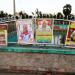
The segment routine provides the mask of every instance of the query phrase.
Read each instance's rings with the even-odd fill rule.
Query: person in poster
[[[48,22],[49,20],[48,21],[44,19],[45,20],[42,20],[38,21],[38,29],[44,31],[44,30],[47,31],[45,30],[51,31],[52,29],[51,25],[50,27]]]
[[[22,38],[20,39],[26,42],[26,43],[30,41],[31,33],[31,31],[29,31],[27,25],[24,25],[23,27],[23,31],[20,36]]]
[[[32,27],[32,20],[20,20],[17,26],[18,38],[18,43],[23,44],[32,44],[34,41],[34,33]]]
[[[46,44],[49,43],[51,44],[52,42],[52,36],[53,38],[52,31],[52,20],[50,19],[38,19],[37,27],[36,32],[36,42],[39,43],[43,43],[41,44],[46,43]]]
[[[53,43],[56,45],[61,45],[65,44],[66,37],[67,33],[68,25],[69,25],[69,21],[67,20],[55,19],[54,22],[54,26],[53,31],[54,39]]]

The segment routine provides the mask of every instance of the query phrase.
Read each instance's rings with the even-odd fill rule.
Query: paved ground
[[[70,73],[66,74],[61,74],[63,73],[59,74],[61,73],[47,73],[49,74],[41,73],[43,74],[38,73],[34,74],[22,73],[2,73],[1,71],[0,75],[75,75],[75,74],[72,73],[68,74]]]
[[[30,73],[26,72],[28,73],[24,72],[26,73],[22,72],[17,73],[15,72],[16,73],[10,72],[0,72],[0,75],[44,75],[46,73],[41,72],[43,73],[36,72],[38,73],[32,73],[34,72]]]
[[[0,75],[32,75],[30,74],[22,74],[10,73],[0,73]]]

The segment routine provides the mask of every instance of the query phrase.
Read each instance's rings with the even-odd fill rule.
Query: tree
[[[53,18],[53,15],[51,14],[49,14],[49,18]]]
[[[5,11],[0,11],[0,18],[8,17],[9,16],[8,13],[4,12]]]
[[[2,11],[0,11],[0,18],[3,18],[4,16],[4,12]]]
[[[21,11],[20,10],[19,14],[22,19],[26,18],[25,17],[24,13]]]
[[[74,20],[74,15],[70,14],[69,16],[68,14],[68,20]]]
[[[66,20],[68,17],[68,15],[70,15],[72,8],[70,4],[66,4],[63,8],[63,13],[65,17]]]
[[[4,13],[4,17],[8,17],[8,13]]]
[[[13,15],[10,14],[7,16],[11,17]]]
[[[29,18],[32,18],[32,15],[29,15]]]
[[[43,17],[42,14],[41,10],[39,13],[41,19]]]
[[[54,14],[53,16],[51,13],[52,18],[56,19],[56,17],[57,17],[55,13]]]
[[[61,12],[58,12],[57,15],[57,19],[63,19],[63,16]]]
[[[46,14],[43,14],[43,18],[46,18]]]
[[[37,16],[38,19],[39,15],[39,10],[37,8],[35,12]]]
[[[16,15],[16,19],[19,19],[18,15],[17,17]]]
[[[49,18],[49,14],[47,14],[47,18]]]
[[[19,15],[22,19],[23,12],[21,11],[20,10]]]
[[[20,10],[19,14],[22,19],[29,18],[29,15],[28,14],[21,11]]]

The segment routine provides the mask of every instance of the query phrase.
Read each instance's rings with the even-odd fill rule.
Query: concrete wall
[[[0,52],[0,71],[2,69],[6,69],[15,71],[19,71],[17,70],[21,71],[24,70],[22,71],[26,70],[41,71],[50,71],[65,72],[75,72],[75,55],[62,55],[58,54],[60,55],[56,54],[46,54],[32,53],[14,53],[10,52],[12,53],[8,52]]]

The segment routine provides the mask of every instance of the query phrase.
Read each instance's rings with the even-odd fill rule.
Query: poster
[[[37,20],[36,24],[37,22],[36,26],[37,24],[36,31],[36,42],[39,43],[46,44],[44,43],[48,44],[48,43],[52,44],[53,34],[53,33],[52,20],[50,19],[37,19]]]
[[[72,22],[71,20],[68,30],[66,40],[65,44],[68,45],[75,46],[75,22]]]
[[[54,38],[53,42],[54,44],[59,45],[65,44],[66,36],[67,34],[67,30],[69,25],[69,21],[67,20],[56,19],[54,20],[53,33]]]
[[[5,24],[0,24],[0,46],[7,46],[7,26],[9,25]]]
[[[16,23],[17,31],[18,39],[18,43],[21,44],[33,44],[34,42],[34,33],[32,25],[32,19],[20,19],[22,20],[18,20]]]

